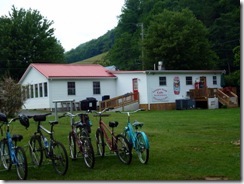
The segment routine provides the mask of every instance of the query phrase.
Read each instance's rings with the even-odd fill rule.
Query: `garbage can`
[[[105,95],[103,96],[102,97],[102,101],[110,99],[110,95]]]
[[[88,102],[88,109],[91,110],[97,110],[97,102],[96,98],[90,97],[86,98],[86,99]]]
[[[88,100],[85,99],[85,100],[80,101],[80,109],[83,110],[88,110],[89,106],[89,104]]]

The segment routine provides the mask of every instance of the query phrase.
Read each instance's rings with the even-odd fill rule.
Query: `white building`
[[[77,103],[89,97],[93,97],[98,101],[102,101],[104,96],[108,96],[111,98],[122,95],[126,93],[132,93],[139,92],[139,106],[149,109],[153,109],[160,106],[169,106],[173,109],[176,100],[189,98],[189,90],[192,89],[199,88],[203,85],[208,88],[221,88],[221,76],[224,72],[221,70],[158,70],[134,71],[110,71],[100,65],[93,64],[89,65],[69,64],[30,64],[20,80],[19,83],[24,86],[29,86],[27,93],[28,98],[24,104],[27,109],[45,109],[54,108],[54,101],[74,99]],[[157,109],[171,109],[166,107],[161,108],[156,108]]]

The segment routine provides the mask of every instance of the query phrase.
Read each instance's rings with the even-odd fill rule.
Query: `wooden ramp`
[[[120,108],[123,112],[127,106],[131,107],[131,108],[137,104],[139,108],[139,93],[126,93],[126,94],[109,99],[103,101],[99,101],[99,111],[101,111],[106,108],[113,108],[115,109]]]

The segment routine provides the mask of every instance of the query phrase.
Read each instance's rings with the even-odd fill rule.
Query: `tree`
[[[234,56],[234,60],[233,64],[235,68],[235,71],[231,73],[230,74],[225,76],[226,84],[226,86],[235,86],[240,87],[240,75],[241,77],[240,72],[240,46],[238,46],[234,48],[233,51]]]
[[[179,12],[165,10],[161,13],[153,16],[147,30],[144,44],[146,59],[146,68],[152,68],[154,64],[158,62],[163,60],[165,65],[166,69],[180,69],[184,70],[191,69],[214,69],[215,67],[214,63],[217,59],[216,54],[211,50],[210,43],[208,39],[208,31],[201,21],[197,20],[193,13],[189,9],[184,9]]]
[[[22,9],[18,10],[13,6],[12,11],[8,16],[4,16],[0,17],[0,77],[7,73],[15,79],[19,79],[30,63],[34,63],[36,62],[43,63],[64,62],[64,50],[60,43],[54,36],[54,30],[55,29],[51,28],[53,21],[49,21],[40,14],[39,11],[30,9],[26,11],[27,10]]]

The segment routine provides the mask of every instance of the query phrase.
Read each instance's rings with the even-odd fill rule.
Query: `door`
[[[207,83],[206,78],[205,76],[202,76],[200,77],[199,88],[205,88],[207,87],[206,83],[207,85],[206,81]]]
[[[139,99],[138,88],[138,79],[137,78],[133,78],[132,81],[133,86],[134,100],[138,100]]]

